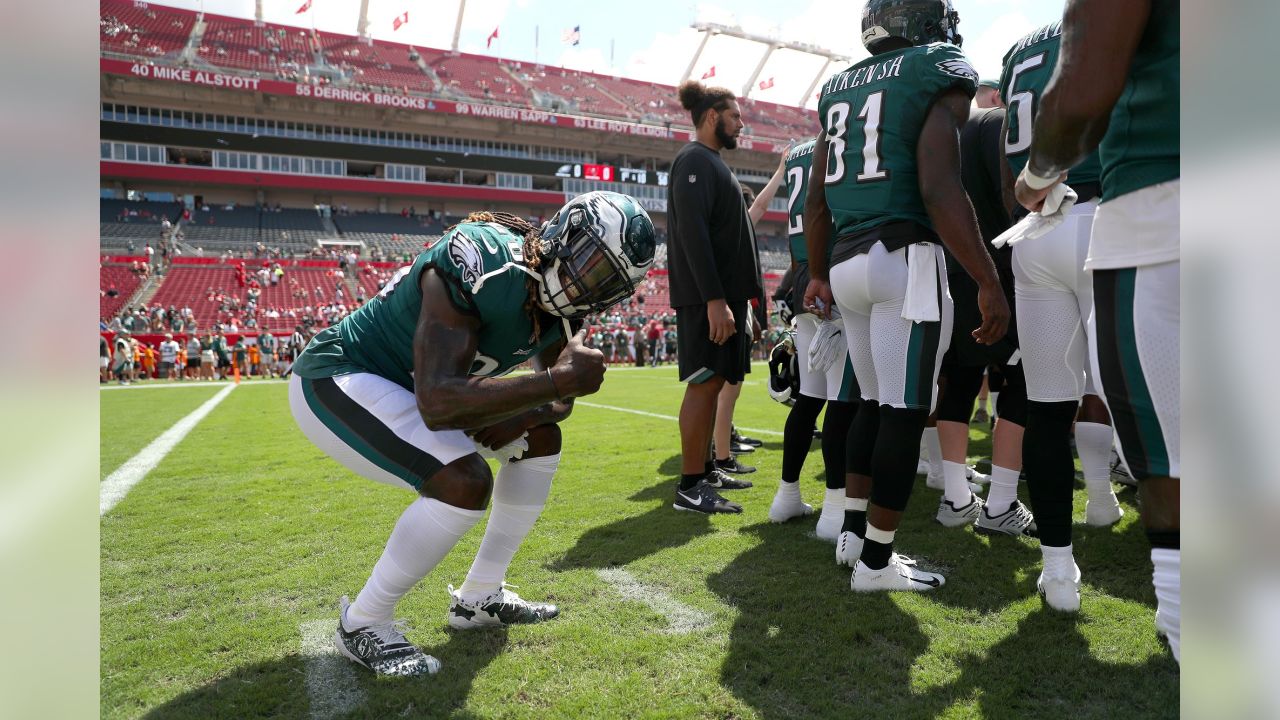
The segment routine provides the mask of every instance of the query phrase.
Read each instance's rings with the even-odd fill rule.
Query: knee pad
[[[997,414],[1000,419],[1025,427],[1027,422],[1027,399],[1025,378],[1021,364],[1010,366],[1006,366],[1003,370],[1003,385],[997,401]]]
[[[867,476],[872,476],[872,459],[880,424],[879,403],[873,400],[863,400],[858,403],[857,412],[849,427],[846,443],[846,472]]]
[[[936,416],[938,421],[947,421],[968,424],[973,413],[974,404],[981,387],[984,368],[979,366],[967,367],[953,365],[945,369],[945,387],[937,404]]]
[[[879,413],[880,421],[872,462],[872,475],[873,481],[871,499],[878,506],[895,511],[905,510],[915,479],[920,443],[928,412],[923,409],[910,409],[882,406]]]

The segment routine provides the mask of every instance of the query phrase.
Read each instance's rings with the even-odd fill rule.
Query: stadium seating
[[[119,293],[113,297],[103,294],[100,298],[100,319],[106,320],[116,315],[141,284],[141,279],[126,265],[101,265],[100,270],[100,289],[105,292],[113,288]]]
[[[508,75],[497,59],[469,54],[456,54],[450,53],[436,56],[426,62],[435,71],[446,89],[469,98],[527,107],[531,107],[531,102],[526,89]]]
[[[172,222],[176,222],[182,213],[182,206],[178,203],[172,203],[145,201],[134,201],[102,198],[100,202],[100,223],[159,225],[165,216]]]
[[[633,112],[629,106],[620,102],[599,88],[592,74],[558,68],[539,66],[533,66],[516,72],[517,76],[534,90],[550,94],[562,99],[568,103],[563,109],[589,114],[639,119],[639,112]]]
[[[300,67],[314,64],[313,45],[308,31],[298,28],[267,24],[259,27],[248,21],[229,17],[209,15],[198,53],[199,57],[214,65],[257,71],[261,73],[276,74],[290,64]]]
[[[317,33],[327,63],[331,66],[340,68],[349,73],[351,81],[357,84],[426,93],[436,91],[435,83],[409,58],[410,46],[382,41],[370,44],[352,36],[329,33]]]
[[[357,213],[345,215],[334,215],[333,222],[346,236],[355,233],[377,233],[386,234],[397,233],[408,234],[437,235],[443,232],[444,227],[441,221],[429,219],[424,216],[407,216],[399,214],[381,213]]]
[[[101,51],[135,56],[156,57],[185,48],[195,21],[195,12],[162,6],[140,6],[129,0],[101,0],[99,31]]]

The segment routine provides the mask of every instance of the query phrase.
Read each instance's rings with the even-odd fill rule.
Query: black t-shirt
[[[973,109],[969,118],[962,130],[960,140],[962,183],[973,204],[981,236],[996,265],[1002,284],[1008,282],[1007,293],[1012,294],[1011,247],[996,249],[990,245],[991,241],[1010,227],[1012,222],[1003,204],[1001,166],[1005,161],[1001,136],[1005,113],[1001,108]],[[949,274],[965,272],[948,250],[946,257]]]
[[[668,262],[671,307],[681,307],[704,304],[712,300],[723,299],[731,303],[762,297],[763,291],[755,237],[738,181],[717,152],[697,142],[691,142],[681,149],[672,164],[668,189]]]

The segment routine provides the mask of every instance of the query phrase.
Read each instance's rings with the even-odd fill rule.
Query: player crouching
[[[582,331],[571,337],[570,323],[630,296],[654,260],[655,234],[648,215],[632,198],[612,192],[592,192],[570,201],[541,230],[518,218],[500,213],[475,213],[397,274],[372,301],[313,339],[294,365],[289,397],[295,419],[308,439],[355,473],[419,493],[395,524],[383,554],[353,603],[344,598],[335,642],[343,655],[381,675],[412,676],[437,672],[441,663],[407,641],[403,624],[392,617],[397,602],[426,576],[481,517],[491,497],[492,510],[479,551],[461,588],[451,593],[450,626],[468,628],[538,622],[558,616],[557,606],[526,601],[503,583],[509,563],[545,505],[562,450],[559,422],[570,414],[574,398],[598,391],[605,371],[602,353],[584,346]],[[536,372],[512,378],[499,377],[530,359]],[[499,459],[501,466],[495,478],[481,454]]]

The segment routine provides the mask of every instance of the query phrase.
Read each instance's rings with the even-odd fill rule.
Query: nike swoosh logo
[[[902,573],[902,576],[912,581],[935,588],[940,587],[940,581],[936,578],[931,578],[926,580],[908,575]]]
[[[701,497],[699,496],[690,497],[682,492],[678,492],[679,496],[688,502],[694,505],[701,505]]]

